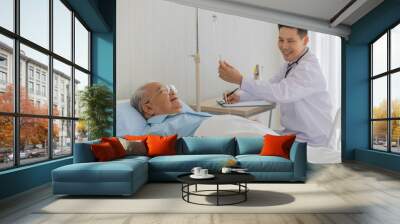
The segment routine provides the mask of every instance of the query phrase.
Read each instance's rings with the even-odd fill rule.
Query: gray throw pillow
[[[129,155],[147,156],[147,149],[145,145],[145,142],[138,140],[127,140],[123,138],[119,138],[119,140],[124,148],[128,156]]]

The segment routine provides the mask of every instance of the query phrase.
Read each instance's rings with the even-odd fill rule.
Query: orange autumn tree
[[[377,106],[373,107],[373,117],[376,118],[387,118],[388,115],[387,110],[387,101],[383,100]],[[376,122],[373,126],[373,131],[375,139],[376,138],[385,138],[387,134],[387,122]],[[398,99],[394,99],[392,100],[391,109],[391,117],[396,117],[396,118],[400,117],[400,100]],[[392,121],[392,142],[397,141],[400,137],[400,122],[398,121]]]
[[[21,129],[20,130],[20,148],[24,149],[26,145],[32,145],[40,144],[44,145],[47,141],[48,133],[48,119],[44,118],[21,117],[20,122]],[[47,106],[36,105],[30,100],[27,92],[24,87],[20,87],[20,107],[21,113],[26,114],[37,114],[46,115],[48,110]],[[13,126],[12,117],[8,116],[0,116],[0,123],[2,128],[0,130],[0,146],[7,148],[11,148],[13,145]],[[14,104],[13,95],[13,85],[8,85],[5,93],[0,94],[0,105],[1,111],[6,112],[12,112]],[[59,134],[59,128],[57,125],[53,125],[53,138],[58,138]],[[59,114],[58,109],[54,110],[55,115]]]

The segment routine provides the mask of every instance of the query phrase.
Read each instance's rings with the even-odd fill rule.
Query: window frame
[[[384,152],[394,154],[400,154],[400,152],[392,152],[392,139],[391,131],[392,121],[400,120],[400,117],[392,117],[392,113],[391,109],[392,105],[391,93],[392,87],[391,82],[392,76],[399,72],[400,72],[400,67],[391,69],[391,50],[392,52],[391,43],[391,30],[396,27],[400,25],[400,20],[393,24],[382,33],[379,35],[368,44],[369,50],[369,147],[370,150]],[[387,103],[386,107],[387,113],[386,118],[373,118],[373,81],[377,79],[382,77],[386,77],[387,95]],[[378,74],[374,76],[373,71],[373,44],[377,42],[377,41],[387,33],[387,60],[386,71],[382,73]],[[386,127],[387,125],[386,151],[380,150],[374,148],[373,123],[373,122],[377,121],[387,121]]]
[[[12,72],[14,88],[13,98],[14,106],[13,112],[0,112],[0,116],[11,116],[13,120],[13,151],[14,157],[13,166],[10,167],[0,168],[0,172],[25,166],[29,166],[35,164],[57,159],[73,156],[75,139],[75,130],[76,122],[80,118],[75,116],[75,108],[72,106],[70,116],[59,116],[53,115],[53,74],[53,60],[57,60],[71,67],[71,83],[75,83],[75,69],[87,74],[89,78],[88,86],[92,86],[91,51],[92,48],[91,43],[92,31],[78,14],[72,8],[65,0],[59,0],[71,13],[70,24],[71,22],[71,58],[67,59],[53,51],[53,34],[54,30],[53,25],[53,0],[48,0],[49,4],[49,45],[48,49],[20,35],[20,0],[14,0],[13,3],[14,16],[13,21],[14,30],[12,31],[0,26],[0,35],[13,39],[13,62],[11,66],[13,66]],[[48,97],[48,111],[46,115],[21,113],[20,108],[20,87],[21,83],[20,76],[20,45],[22,44],[48,56],[49,60],[48,67],[48,76],[46,82],[45,93]],[[20,118],[43,118],[47,119],[48,125],[47,147],[48,155],[41,160],[36,162],[21,164],[20,153]],[[71,153],[67,155],[57,156],[53,155],[54,150],[53,143],[53,121],[60,120],[70,121],[72,126],[71,141]],[[75,63],[75,18],[81,23],[88,32],[88,70]],[[26,83],[30,80],[35,84],[42,83],[41,76],[42,72],[39,73],[39,79],[36,83],[36,68],[33,71],[33,79],[31,79],[29,71],[26,75]],[[75,100],[75,89],[73,84],[71,89],[72,97],[71,102],[74,106]],[[27,72],[30,66],[27,62]],[[37,95],[42,97],[42,94]]]

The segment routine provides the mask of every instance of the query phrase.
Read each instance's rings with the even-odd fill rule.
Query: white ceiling
[[[331,34],[346,37],[351,33],[350,27],[363,16],[380,4],[384,0],[356,0],[351,7],[341,15],[341,19],[332,24],[331,19],[352,0],[167,0],[178,3],[210,10],[252,18],[274,23],[279,23],[287,25],[295,26],[319,32]]]

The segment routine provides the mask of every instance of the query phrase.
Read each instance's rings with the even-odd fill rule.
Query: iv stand
[[[199,21],[198,8],[196,8],[196,53],[190,56],[194,57],[193,58],[195,63],[195,71],[196,89],[196,111],[200,112],[201,111],[200,102],[200,61],[199,42]]]

